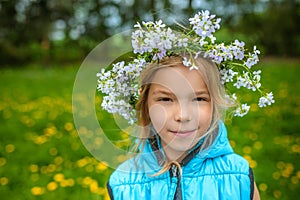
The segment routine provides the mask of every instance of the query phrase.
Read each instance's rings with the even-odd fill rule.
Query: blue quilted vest
[[[188,154],[181,164],[182,172],[180,173],[177,166],[173,165],[170,170],[160,175],[152,176],[161,169],[161,164],[159,164],[159,157],[161,150],[157,149],[149,139],[141,154],[131,159],[126,161],[117,168],[110,177],[109,181],[107,185],[111,199],[120,200],[139,200],[143,199],[164,200],[172,200],[176,199],[185,200],[247,200],[252,199],[253,187],[253,175],[248,163],[244,158],[234,153],[229,143],[227,136],[227,132],[224,124],[220,121],[218,133],[212,145],[199,152],[196,147]]]

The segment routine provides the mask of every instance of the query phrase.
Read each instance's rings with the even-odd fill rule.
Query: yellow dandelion
[[[85,177],[82,182],[83,182],[84,185],[90,185],[91,184],[93,180],[89,177]]]
[[[76,130],[72,130],[70,133],[70,134],[73,138],[77,138],[78,136],[78,132]]]
[[[7,153],[11,153],[15,151],[15,146],[13,144],[9,144],[5,146],[5,150]]]
[[[47,171],[49,173],[51,173],[55,171],[56,169],[56,165],[52,164],[50,164],[49,166],[48,164]]]
[[[7,162],[5,158],[4,157],[0,157],[0,167],[4,166]]]
[[[60,181],[60,186],[63,187],[67,187],[68,186],[68,182],[64,179],[65,180]]]
[[[263,183],[259,184],[259,190],[263,192],[265,192],[268,188],[267,184]]]
[[[0,179],[0,183],[2,186],[7,185],[9,181],[7,177],[1,177]]]
[[[64,180],[65,176],[64,178],[64,174],[60,173],[56,174],[55,173],[54,179],[56,182],[60,182]]]
[[[53,182],[49,182],[47,185],[47,188],[49,191],[53,191],[57,189],[58,185],[56,182],[52,181]]]
[[[235,148],[236,144],[237,143],[233,140],[231,140],[229,141],[232,148]]]
[[[293,144],[291,148],[292,152],[296,153],[300,153],[300,146],[296,144],[294,146]]]
[[[251,168],[256,168],[257,166],[257,162],[255,160],[251,160],[250,165]]]
[[[61,165],[62,164],[64,160],[61,156],[56,156],[58,157],[55,157],[54,161],[56,165]]]
[[[89,185],[90,187],[90,191],[93,193],[97,193],[98,191],[98,183],[95,181],[91,181],[93,182]]]
[[[71,187],[75,185],[75,183],[74,179],[70,179],[72,178],[66,180],[66,182],[67,186]]]
[[[300,171],[297,171],[297,174],[296,174],[299,179],[300,179]]]
[[[277,171],[276,173],[275,171],[272,175],[273,179],[277,180],[281,177],[281,173]]]
[[[33,173],[37,172],[39,169],[38,165],[34,164],[32,164],[29,166],[29,170]]]
[[[285,163],[283,161],[279,161],[276,165],[278,169],[283,169],[285,167]]]
[[[50,126],[52,127],[49,127],[45,129],[44,130],[44,134],[49,137],[50,137],[56,134],[57,132],[57,130],[55,126]]]
[[[52,156],[56,156],[58,152],[58,150],[54,147],[49,150],[49,154]]]
[[[34,137],[34,143],[40,145],[45,143],[46,141],[47,143],[48,138],[46,136],[42,135],[43,136],[38,136]]]
[[[246,155],[242,156],[249,162],[250,162],[252,158],[250,157],[252,156]]]
[[[41,187],[36,186],[31,189],[31,193],[36,196],[44,194],[45,190],[45,189]]]
[[[85,167],[85,170],[88,172],[93,172],[94,171],[94,167],[91,165],[89,165]]]
[[[88,164],[88,160],[84,158],[77,161],[77,166],[81,168],[87,165]]]
[[[108,168],[108,164],[105,162],[101,162],[97,165],[96,169],[99,171],[103,171],[107,169]]]
[[[252,148],[248,146],[246,146],[243,148],[243,152],[246,154],[250,154],[252,150]]]
[[[294,168],[293,164],[289,163],[288,162],[285,166],[284,170],[281,172],[281,175],[286,178],[289,178],[291,175],[294,169]]]
[[[255,168],[257,166],[257,162],[251,158],[252,157],[248,155],[244,155],[244,158],[248,161],[251,168]]]
[[[250,139],[254,141],[258,139],[258,135],[255,133],[250,133],[249,136]]]
[[[63,187],[71,187],[75,185],[75,183],[74,179],[70,178],[69,179],[65,179],[60,182],[60,186]]]
[[[72,131],[74,128],[73,123],[69,122],[65,123],[64,127],[66,131]]]
[[[40,172],[43,174],[47,174],[48,173],[47,166],[43,166],[40,168]]]
[[[273,196],[278,199],[280,198],[282,194],[281,191],[277,190],[276,190],[273,192]]]
[[[260,141],[256,141],[253,146],[254,146],[254,148],[258,150],[262,149],[263,145],[264,144]]]
[[[29,127],[32,127],[35,123],[35,121],[29,117],[27,116],[22,116],[20,120],[23,124]]]

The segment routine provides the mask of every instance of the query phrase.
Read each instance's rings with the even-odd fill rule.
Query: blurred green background
[[[208,9],[222,18],[222,30],[218,36],[224,40],[238,38],[250,45],[256,44],[262,52],[260,65],[263,85],[274,93],[276,103],[272,106],[259,111],[255,105],[252,106],[252,112],[243,118],[235,118],[227,122],[230,140],[235,151],[245,157],[253,168],[262,199],[282,199],[286,200],[297,199],[300,195],[300,120],[300,83],[297,83],[300,65],[300,0],[225,0],[221,1],[213,0],[200,1],[194,0],[185,1],[171,0],[162,1],[130,0],[88,0],[84,1],[64,0],[19,0],[5,1],[1,0],[0,5],[0,123],[0,199],[75,199],[107,199],[105,185],[109,175],[113,171],[106,164],[97,160],[86,150],[77,134],[72,115],[72,91],[77,71],[84,59],[93,48],[106,38],[122,31],[130,29],[136,21],[162,19],[169,23],[175,21],[182,22],[199,10]],[[114,126],[110,115],[100,110],[101,97],[97,94],[96,101],[97,115],[106,126]],[[120,130],[110,131],[110,138],[120,134]],[[253,96],[245,96],[248,101]],[[129,145],[125,142],[118,145]]]

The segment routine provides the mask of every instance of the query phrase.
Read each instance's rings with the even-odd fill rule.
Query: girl
[[[137,109],[140,123],[144,127],[143,132],[144,144],[139,156],[125,162],[112,174],[107,185],[111,199],[236,199],[259,199],[259,195],[254,182],[252,171],[247,161],[233,152],[228,140],[225,126],[220,119],[226,104],[224,92],[219,76],[219,72],[215,64],[208,59],[199,56],[195,61],[199,70],[191,70],[182,64],[182,56],[171,56],[163,59],[160,63],[150,65],[142,72],[140,98],[137,104]]]
[[[102,107],[109,112],[120,114],[132,124],[137,121],[141,128],[140,142],[138,143],[139,151],[138,155],[120,165],[110,177],[107,186],[111,199],[209,199],[213,200],[230,199],[239,200],[260,199],[254,180],[252,171],[247,161],[233,152],[228,140],[225,126],[222,119],[227,108],[235,106],[238,102],[236,94],[228,92],[230,88],[246,88],[250,91],[257,91],[261,93],[258,105],[262,107],[274,103],[273,94],[264,92],[260,83],[260,70],[254,72],[251,67],[257,63],[259,51],[254,46],[253,53],[246,52],[244,43],[237,40],[228,45],[221,43],[217,43],[213,33],[220,28],[220,19],[216,18],[207,11],[202,11],[189,19],[191,29],[185,28],[180,32],[175,32],[160,21],[139,23],[135,25],[136,30],[132,33],[132,40],[133,52],[137,55],[135,59],[127,64],[123,61],[113,64],[110,71],[103,71],[98,74],[99,80],[98,89],[104,94]],[[233,116],[245,116],[251,107],[246,104],[239,104]]]

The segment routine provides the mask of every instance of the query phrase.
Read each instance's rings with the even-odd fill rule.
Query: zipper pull
[[[177,177],[177,175],[178,167],[174,164],[172,164],[170,169],[171,175],[171,179],[173,177]]]

